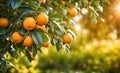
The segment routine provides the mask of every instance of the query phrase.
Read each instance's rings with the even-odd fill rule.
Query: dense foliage
[[[108,5],[110,1],[108,0],[100,0],[96,1],[92,0],[45,0],[43,3],[42,0],[1,0],[0,3],[0,66],[1,72],[4,72],[8,63],[10,66],[10,63],[7,59],[6,53],[10,54],[12,58],[18,58],[20,53],[22,52],[26,55],[29,60],[30,61],[34,60],[38,51],[42,52],[42,48],[45,47],[49,47],[47,46],[52,45],[56,46],[56,49],[59,50],[62,48],[64,48],[69,54],[70,52],[69,50],[71,41],[72,40],[71,37],[75,38],[75,36],[72,30],[74,25],[71,22],[75,16],[80,14],[81,13],[85,14],[84,9],[85,11],[87,10],[88,15],[91,20],[92,23],[96,23],[96,22],[99,18],[99,13],[103,12],[103,7],[101,6]],[[36,26],[43,26],[46,27],[43,29]],[[84,8],[82,13],[81,9]],[[68,36],[64,36],[66,33],[67,35]],[[68,35],[68,34],[71,35],[72,36],[69,36]],[[47,30],[45,31],[44,29],[45,29]],[[44,46],[43,44],[44,42]]]

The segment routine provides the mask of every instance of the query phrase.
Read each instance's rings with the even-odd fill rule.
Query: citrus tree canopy
[[[69,54],[70,53],[69,48],[71,47],[69,46],[75,36],[75,35],[72,30],[73,30],[73,25],[71,24],[71,20],[73,20],[73,18],[80,14],[81,10],[81,8],[85,8],[88,12],[90,18],[93,18],[93,22],[95,22],[95,18],[96,20],[98,15],[99,17],[99,13],[103,12],[103,5],[107,4],[111,1],[107,0],[0,0],[0,68],[4,70],[5,67],[8,62],[6,59],[6,53],[9,53],[13,58],[17,58],[20,52],[23,52],[27,57],[29,61],[32,61],[35,57],[38,51],[42,52],[41,48],[44,47],[48,47],[51,45],[57,46],[56,47],[57,51],[58,50],[62,48],[66,50]],[[83,10],[83,14],[85,13]]]

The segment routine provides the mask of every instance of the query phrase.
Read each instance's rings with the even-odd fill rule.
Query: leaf
[[[64,32],[65,31],[62,27],[62,25],[61,27],[59,23],[55,21],[50,21],[57,26],[60,30]]]
[[[74,32],[70,30],[68,30],[68,31],[72,36],[75,40],[76,38],[76,36]]]
[[[40,33],[41,32],[36,31],[35,34],[38,41],[39,45],[41,45],[43,41],[42,36]]]
[[[53,38],[51,38],[51,43],[52,45],[56,45],[56,40]]]
[[[0,35],[5,35],[6,31],[6,29],[2,28],[0,28]]]
[[[24,13],[33,13],[34,10],[32,8],[28,7],[24,7],[22,8]]]
[[[47,34],[43,33],[41,33],[43,41],[44,42],[50,41],[49,40],[49,38]]]
[[[25,17],[30,15],[35,11],[31,8],[25,7],[21,8],[23,9],[23,16]]]
[[[55,19],[56,18],[62,19],[64,17],[60,14],[55,14],[50,17]]]
[[[33,33],[32,31],[31,36],[32,34],[32,38],[36,46],[39,44],[34,31]]]
[[[37,52],[37,47],[34,45],[32,46],[33,56],[36,56]]]
[[[58,52],[61,48],[62,48],[60,44],[58,43],[56,43],[56,46]]]
[[[9,61],[5,62],[7,63],[6,66],[7,64],[7,68],[12,68],[10,67],[15,68],[14,64]]]
[[[70,52],[69,47],[65,44],[63,45],[62,45],[64,49],[65,49],[68,54],[70,54]]]
[[[31,8],[25,7],[21,8],[23,9],[23,12],[22,12],[17,16],[12,19],[12,22],[15,24],[19,19],[28,15],[32,14],[34,10]]]
[[[29,61],[31,62],[32,60],[31,54],[26,50],[26,55]]]
[[[17,58],[18,58],[18,52],[16,51],[11,51],[10,54],[12,57]]]
[[[24,16],[24,15],[23,11],[20,15],[19,13],[19,16],[17,16],[12,19],[12,23],[15,24],[18,20]]]
[[[103,12],[103,7],[100,5],[98,5],[98,11]]]
[[[13,47],[17,52],[19,48],[16,44],[13,44]]]
[[[21,5],[22,1],[23,0],[11,0],[11,5],[13,9],[15,9],[19,7]]]

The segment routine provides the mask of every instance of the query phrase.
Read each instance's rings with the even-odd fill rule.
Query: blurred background
[[[104,8],[103,13],[99,13],[100,15],[95,14],[92,19],[89,16],[88,9],[84,8],[80,8],[80,11],[77,16],[71,19],[70,22],[70,23],[73,27],[73,29],[76,35],[76,39],[73,40],[70,50],[71,50],[71,53],[69,54],[63,49],[57,51],[55,46],[49,46],[49,48],[46,48],[42,47],[42,49],[43,53],[38,52],[38,54],[36,57],[36,59],[31,62],[30,63],[21,51],[20,54],[18,58],[16,59],[12,59],[8,53],[8,60],[10,60],[15,66],[15,68],[12,68],[8,69],[9,72],[14,73],[57,73],[120,73],[120,38],[119,40],[120,34],[120,22],[119,20],[120,6],[118,6],[114,3],[112,3],[108,5],[110,6],[104,6]],[[117,7],[116,9],[112,7]]]

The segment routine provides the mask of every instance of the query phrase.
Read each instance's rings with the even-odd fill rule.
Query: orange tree
[[[108,0],[100,0],[96,1],[92,0],[0,0],[0,67],[1,69],[6,67],[6,63],[8,63],[8,61],[6,59],[6,53],[9,53],[13,58],[17,58],[19,54],[19,52],[23,52],[26,55],[29,60],[30,61],[36,57],[37,51],[43,52],[41,51],[41,47],[47,47],[51,44],[56,46],[57,50],[63,48],[69,53],[70,53],[69,49],[70,47],[69,46],[72,41],[72,38],[76,37],[72,31],[72,26],[70,22],[76,15],[80,13],[80,9],[82,8],[86,8],[88,10],[90,18],[94,18],[94,15],[97,15],[98,13],[103,11],[102,5],[110,1]]]

